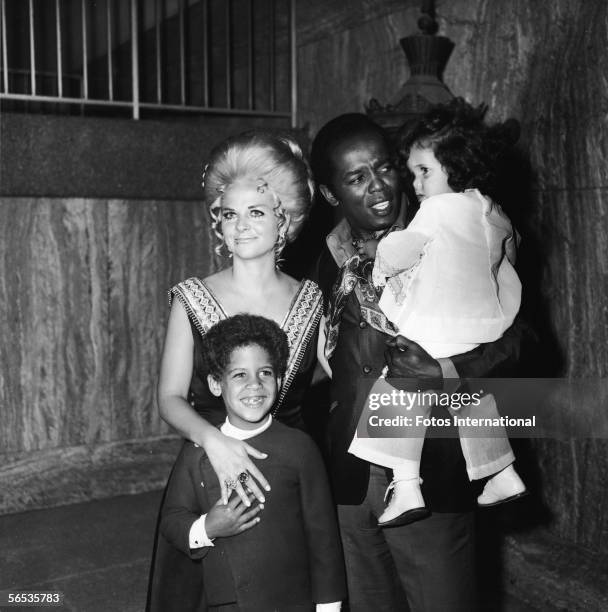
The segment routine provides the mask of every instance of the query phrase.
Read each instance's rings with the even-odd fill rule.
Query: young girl
[[[434,358],[447,357],[473,349],[480,344],[495,341],[511,325],[520,305],[521,285],[513,266],[515,259],[515,238],[511,223],[499,206],[487,196],[496,177],[496,161],[508,143],[508,133],[504,126],[486,126],[483,121],[485,109],[475,109],[460,98],[446,105],[437,105],[414,127],[403,143],[403,155],[414,178],[413,185],[421,207],[406,230],[389,233],[377,245],[373,275],[374,285],[384,287],[379,306],[401,335],[417,342]],[[423,438],[361,438],[356,435],[348,451],[363,459],[393,469],[392,494],[389,504],[379,519],[380,526],[402,525],[428,516],[420,488],[419,470]],[[470,480],[490,477],[477,501],[482,506],[492,506],[526,495],[526,488],[513,467],[514,456],[504,430],[493,429],[493,439],[481,438],[460,427],[459,434]],[[450,412],[460,416],[499,417],[493,395],[481,397],[481,404]],[[431,406],[417,405],[408,415],[428,415]],[[364,410],[357,430],[365,431],[368,415]]]

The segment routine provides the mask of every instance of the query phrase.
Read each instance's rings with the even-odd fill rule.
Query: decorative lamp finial
[[[395,96],[395,102],[382,106],[377,99],[372,98],[365,108],[368,115],[387,130],[394,137],[400,129],[416,120],[427,111],[429,107],[437,103],[446,103],[454,96],[440,78],[455,44],[447,37],[435,35],[438,30],[438,25],[435,16],[435,8],[433,0],[424,0],[422,4],[418,26],[421,32],[403,38],[399,41],[407,58],[410,69],[410,76]]]

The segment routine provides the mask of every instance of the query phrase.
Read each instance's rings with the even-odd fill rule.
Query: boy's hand
[[[217,537],[227,537],[235,535],[249,529],[255,525],[260,521],[260,517],[256,516],[263,508],[263,504],[259,504],[253,508],[244,504],[238,495],[233,495],[227,504],[223,504],[221,499],[217,502],[207,514],[205,521],[205,528],[207,535],[210,539]],[[254,498],[252,494],[249,494],[250,498]]]

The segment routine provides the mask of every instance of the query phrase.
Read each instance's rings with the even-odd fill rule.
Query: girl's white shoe
[[[482,493],[477,499],[479,507],[490,507],[509,502],[527,495],[528,491],[512,464],[493,476],[486,482]]]
[[[394,527],[408,524],[415,521],[423,519],[429,516],[430,512],[426,507],[420,488],[421,480],[419,477],[407,479],[393,479],[387,489],[385,496],[385,502],[390,495],[389,502],[385,510],[380,516],[378,520],[379,527]]]

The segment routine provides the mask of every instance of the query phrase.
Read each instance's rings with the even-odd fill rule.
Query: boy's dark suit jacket
[[[314,610],[314,603],[338,601],[346,597],[342,552],[325,470],[318,449],[306,434],[273,421],[268,429],[246,442],[269,455],[267,459],[256,462],[271,485],[271,491],[267,492],[260,523],[236,536],[215,539],[214,547],[190,550],[188,537],[191,525],[202,514],[207,513],[220,497],[219,483],[203,450],[190,443],[184,445],[170,478],[160,525],[161,533],[182,555],[174,571],[181,574],[184,557],[196,570],[193,574],[188,568],[189,579],[186,583],[176,574],[176,589],[168,580],[166,587],[153,589],[164,602],[155,608],[170,611],[206,610],[205,605],[217,605],[236,602],[240,610],[252,612]]]

